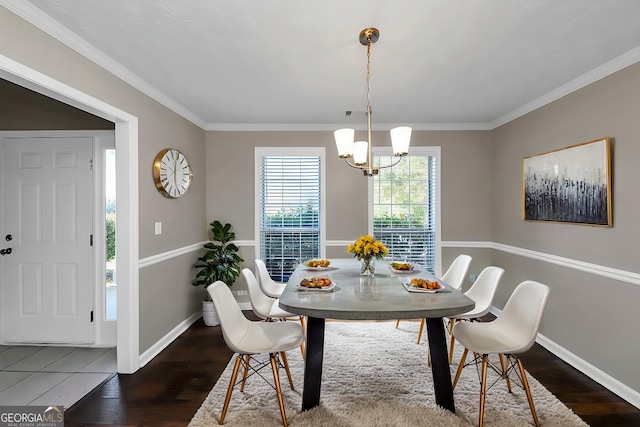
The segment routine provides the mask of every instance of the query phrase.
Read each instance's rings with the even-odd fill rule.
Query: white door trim
[[[118,178],[116,190],[118,207],[117,217],[118,225],[116,232],[118,260],[118,297],[117,348],[117,365],[119,373],[133,373],[140,368],[139,339],[139,274],[138,261],[139,257],[138,163],[138,118],[128,113],[19,63],[0,54],[0,77],[14,83],[68,104],[115,123],[116,167]]]

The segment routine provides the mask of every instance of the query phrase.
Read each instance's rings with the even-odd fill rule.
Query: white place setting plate
[[[444,288],[443,286],[439,284],[439,288],[437,289],[428,289],[416,286],[415,287],[412,283],[411,285],[410,279],[405,279],[401,281],[401,282],[403,286],[408,292],[423,293],[434,293],[441,292]]]
[[[329,260],[321,259],[315,259],[304,262],[303,264],[308,271],[324,271],[330,269],[330,262]],[[325,266],[320,266],[312,265],[318,262],[319,261],[324,261],[328,264]]]
[[[336,282],[332,282],[329,286],[321,287],[308,287],[298,284],[296,288],[300,291],[324,292],[332,292],[336,286]]]
[[[402,274],[410,274],[418,272],[419,270],[414,267],[411,263],[407,262],[390,262],[389,264],[389,268],[393,273]],[[395,266],[399,266],[401,265],[408,265],[411,267],[408,269],[400,269],[393,267]]]

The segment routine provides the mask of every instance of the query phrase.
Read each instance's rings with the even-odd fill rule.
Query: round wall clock
[[[160,151],[155,158],[153,165],[153,176],[156,187],[163,196],[169,198],[178,198],[184,195],[188,190],[192,181],[192,172],[188,161],[182,152],[176,149],[168,148]]]

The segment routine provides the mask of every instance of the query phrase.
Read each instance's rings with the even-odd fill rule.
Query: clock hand
[[[174,184],[177,184],[177,158],[174,158],[174,166],[173,170],[174,180],[173,178]]]

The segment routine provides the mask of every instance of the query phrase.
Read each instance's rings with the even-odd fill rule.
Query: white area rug
[[[301,400],[303,380],[303,363],[299,349],[287,353],[296,391],[290,390],[285,372],[281,369],[281,381],[289,425],[293,427],[346,426],[477,426],[479,403],[479,378],[473,365],[466,367],[454,392],[456,415],[435,405],[431,371],[427,363],[426,332],[420,345],[415,344],[419,323],[405,321],[395,330],[395,322],[326,322],[324,363],[320,407],[301,413]],[[225,421],[226,426],[282,426],[275,391],[259,376],[249,378],[243,394],[238,387],[234,390]],[[487,394],[485,409],[485,425],[510,427],[534,425],[524,390],[512,384],[513,394],[508,393],[504,381],[499,381]],[[528,375],[536,410],[542,426],[587,426],[584,422],[537,381]],[[217,426],[233,364],[233,360],[227,368],[191,421],[188,427]],[[462,351],[461,345],[457,345],[451,370],[454,377]],[[263,372],[264,377],[273,379],[268,366]]]

